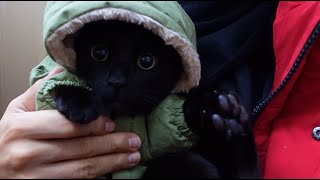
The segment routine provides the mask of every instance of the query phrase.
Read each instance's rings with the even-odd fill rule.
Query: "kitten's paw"
[[[235,94],[215,91],[212,92],[198,93],[191,96],[185,101],[184,108],[186,122],[193,131],[200,136],[198,147],[198,150],[202,155],[216,164],[222,177],[241,178],[255,178],[259,177],[258,161],[253,133],[248,120],[248,115],[245,109]]]
[[[235,136],[246,136],[246,128],[248,120],[248,115],[245,109],[241,104],[238,98],[235,94],[231,93],[221,93],[217,91],[207,92],[199,96],[196,96],[192,98],[187,100],[184,105],[184,111],[186,116],[186,120],[189,126],[197,133],[206,135],[209,134],[217,133],[224,136],[229,139]]]
[[[218,112],[215,113],[211,111],[211,113],[206,114],[205,112],[204,117],[204,118],[212,122],[212,126],[213,125],[215,130],[221,132],[219,133],[224,133],[227,138],[231,138],[234,136],[245,136],[246,134],[246,128],[248,120],[248,115],[245,109],[240,103],[239,99],[236,95],[231,93],[226,93],[228,94],[223,94],[213,95],[211,100],[213,101],[217,101],[218,107]],[[217,94],[217,91],[213,92]],[[206,111],[206,109],[203,110]]]
[[[73,87],[61,86],[56,89],[55,94],[55,98],[56,106],[57,110],[61,113],[68,119],[73,122],[75,122],[83,124],[88,123],[98,118],[102,111],[102,105],[94,95],[86,89]]]

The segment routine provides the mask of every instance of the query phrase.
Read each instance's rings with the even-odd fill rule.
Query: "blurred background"
[[[0,118],[11,100],[22,93],[28,88],[29,82],[29,76],[30,70],[40,62],[46,56],[42,38],[42,29],[43,15],[46,3],[46,1],[0,1]]]

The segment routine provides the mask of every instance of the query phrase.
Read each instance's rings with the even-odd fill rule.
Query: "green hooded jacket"
[[[176,92],[185,92],[198,85],[200,78],[200,64],[198,55],[196,51],[196,37],[194,24],[178,3],[174,1],[55,1],[47,3],[44,16],[43,38],[48,55],[42,62],[32,69],[30,76],[30,85],[47,75],[51,69],[57,66],[63,67],[65,71],[56,75],[44,82],[36,96],[36,110],[55,109],[54,94],[54,88],[61,85],[75,86],[88,89],[90,91],[85,82],[77,77],[74,73],[76,71],[75,64],[76,56],[73,49],[73,34],[79,30],[86,23],[99,20],[109,20],[113,19],[141,25],[162,38],[168,45],[172,45],[180,55],[185,70],[183,74],[170,95],[155,108],[150,114],[144,115],[138,115],[134,117],[122,117],[115,119],[117,126],[116,131],[130,131],[139,135],[142,141],[141,150],[141,161],[139,165],[133,168],[116,172],[112,174],[113,178],[140,178],[144,171],[146,170],[148,161],[169,152],[174,152],[194,146],[196,142],[196,136],[189,128],[184,120],[182,105],[184,101],[183,97],[173,94]]]

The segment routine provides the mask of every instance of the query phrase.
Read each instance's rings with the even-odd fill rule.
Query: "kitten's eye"
[[[92,56],[93,60],[98,61],[106,61],[109,56],[109,52],[107,48],[105,46],[101,45],[97,45],[97,46],[92,47],[91,52],[91,58]]]
[[[140,55],[137,62],[139,67],[145,70],[149,70],[153,68],[156,64],[157,59],[150,53],[147,53],[145,54],[141,56]]]

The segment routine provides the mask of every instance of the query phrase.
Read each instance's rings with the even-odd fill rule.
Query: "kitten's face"
[[[117,114],[133,114],[149,112],[167,96],[175,86],[183,70],[180,57],[174,49],[170,46],[165,45],[162,39],[140,26],[116,21],[97,21],[99,22],[90,23],[84,26],[79,32],[75,40],[75,49],[77,57],[77,72],[79,76],[86,80],[98,97],[102,99],[105,105],[107,111]]]

